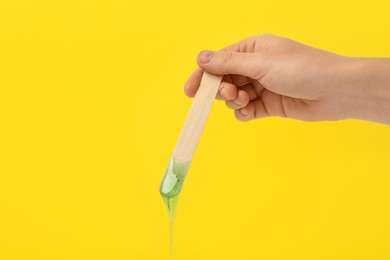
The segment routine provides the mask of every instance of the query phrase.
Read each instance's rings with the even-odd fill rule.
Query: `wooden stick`
[[[204,72],[201,82],[184,125],[173,153],[174,158],[183,162],[189,162],[191,161],[210,112],[220,84],[223,76],[214,75],[206,72]]]

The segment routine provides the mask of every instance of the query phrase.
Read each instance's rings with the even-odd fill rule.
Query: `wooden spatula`
[[[164,177],[161,183],[160,192],[162,196],[167,198],[175,196],[180,193],[184,180],[201,135],[210,112],[220,84],[223,76],[214,75],[206,72],[204,72],[199,88],[196,94],[190,110],[172,155]]]

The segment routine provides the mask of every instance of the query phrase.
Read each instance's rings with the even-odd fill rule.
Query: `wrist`
[[[390,59],[372,58],[350,58],[344,57],[340,67],[340,81],[339,88],[344,111],[346,118],[359,119],[377,122],[381,123],[390,124]]]

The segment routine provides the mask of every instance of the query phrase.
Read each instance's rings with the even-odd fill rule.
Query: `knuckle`
[[[226,106],[231,109],[234,109],[234,103],[230,100],[226,101],[225,102]]]
[[[223,63],[227,64],[231,62],[233,58],[233,52],[227,51],[228,52],[224,52],[223,57]]]
[[[239,111],[240,110],[235,110],[234,112],[235,116],[238,121],[245,122],[249,120],[250,119],[242,115]]]

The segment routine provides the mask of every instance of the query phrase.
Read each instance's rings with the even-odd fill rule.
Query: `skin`
[[[185,85],[184,90],[187,96],[193,97],[198,89],[202,75],[204,71],[224,76],[217,95],[217,99],[224,100],[229,108],[233,109],[237,119],[243,121],[272,116],[291,118],[307,121],[322,121],[350,119],[359,119],[381,123],[390,124],[390,59],[382,58],[360,58],[346,57],[321,50],[284,38],[272,35],[262,35],[251,37],[227,47],[220,51],[203,51],[198,54],[197,61],[199,66],[189,78]]]

